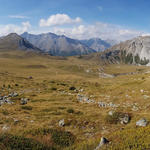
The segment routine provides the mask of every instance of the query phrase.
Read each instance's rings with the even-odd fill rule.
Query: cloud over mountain
[[[0,36],[6,35],[10,33],[16,33],[20,34],[27,31],[31,28],[31,26],[30,22],[26,21],[28,22],[22,22],[21,25],[8,24],[6,25],[0,25]]]
[[[118,42],[127,40],[145,34],[149,34],[142,31],[135,30],[124,27],[119,25],[101,22],[102,21],[92,22],[88,22],[87,24],[86,20],[83,20],[79,17],[72,18],[67,14],[61,14],[57,13],[59,14],[53,14],[48,17],[50,18],[37,20],[36,25],[31,25],[29,21],[24,21],[20,24],[10,24],[0,25],[0,36],[10,34],[8,33],[15,32],[19,34],[20,34],[24,32],[29,32],[34,34],[38,34],[50,32],[61,35],[65,35],[71,38],[82,40],[86,39],[95,38],[100,38],[103,40],[111,40],[116,41]],[[12,16],[10,17],[22,18],[23,20],[23,16]]]
[[[62,25],[76,23],[80,23],[81,22],[81,18],[79,17],[75,17],[77,18],[73,19],[66,14],[54,14],[56,15],[51,15],[48,19],[44,20],[46,19],[41,19],[39,24],[41,27],[48,26],[53,26]]]

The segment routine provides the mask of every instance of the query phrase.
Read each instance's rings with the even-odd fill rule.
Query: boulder
[[[61,127],[65,126],[65,120],[63,119],[59,121],[59,126]]]
[[[7,96],[10,97],[17,97],[18,95],[18,93],[16,92],[12,92],[14,93],[11,93]]]
[[[146,127],[148,123],[146,119],[144,118],[140,119],[140,120],[136,122],[136,126],[145,127]]]
[[[130,121],[130,116],[127,114],[126,114],[122,117],[118,119],[120,119],[120,123],[123,124],[128,124]]]

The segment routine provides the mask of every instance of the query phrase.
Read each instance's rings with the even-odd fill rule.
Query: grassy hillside
[[[102,66],[96,61],[87,59],[83,59],[79,57],[72,57],[66,58],[41,55],[30,52],[16,51],[0,51],[0,91],[1,95],[7,95],[12,92],[16,92],[20,95],[12,98],[13,104],[3,104],[0,108],[0,133],[0,149],[18,149],[18,150],[26,148],[31,149],[45,149],[84,150],[92,150],[96,148],[102,136],[106,137],[112,142],[106,146],[106,149],[120,150],[123,149],[150,149],[150,142],[149,137],[150,127],[136,127],[136,122],[141,118],[145,118],[150,121],[150,85],[150,67],[127,65],[112,65]],[[130,124],[124,125],[108,120],[108,111],[113,110],[120,113],[128,113],[131,117]],[[88,98],[94,100],[94,103],[87,103],[79,102],[77,94],[83,95]],[[119,107],[99,107],[97,103],[99,101],[107,103],[112,103]],[[26,105],[20,105],[20,98],[28,98],[30,99]],[[59,121],[64,119],[65,125],[62,127],[59,126]],[[101,76],[103,73],[115,76],[113,78]],[[132,108],[138,108],[136,111]]]

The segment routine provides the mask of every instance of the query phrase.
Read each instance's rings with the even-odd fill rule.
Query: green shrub
[[[69,90],[76,90],[76,88],[72,86],[72,87],[69,88]]]
[[[61,112],[57,111],[50,113],[53,115],[61,115]]]
[[[46,108],[46,109],[41,110],[44,112],[49,112],[54,111],[50,108]]]
[[[58,107],[58,109],[59,109],[63,110],[67,108],[65,107]]]
[[[3,148],[9,150],[9,149],[12,150],[54,150],[54,148],[45,146],[42,144],[30,138],[26,138],[21,136],[16,136],[8,134],[3,134],[1,135],[0,136],[0,145],[3,145]]]
[[[75,140],[75,138],[70,132],[60,131],[55,132],[57,131],[53,132],[52,136],[52,140],[53,140],[55,144],[65,147],[69,146],[73,144]]]
[[[21,108],[25,110],[32,110],[32,106],[22,106]]]
[[[114,115],[108,115],[110,114],[106,115],[105,119],[106,123],[113,124],[117,124],[119,120],[119,118],[121,114],[119,112],[115,112],[115,113],[112,114]]]
[[[43,129],[38,129],[30,131],[27,131],[34,136],[43,135],[49,135],[47,136],[51,135],[52,140],[54,143],[56,145],[64,147],[71,146],[73,143],[74,145],[74,143],[76,139],[74,135],[70,132],[60,130],[56,129],[46,128],[41,128]]]
[[[2,114],[5,115],[9,115],[9,114],[8,110],[4,109],[6,110],[2,110]]]
[[[68,111],[66,112],[70,113],[74,113],[74,110],[71,108],[66,110]]]
[[[56,91],[57,89],[58,88],[52,87],[51,90]]]

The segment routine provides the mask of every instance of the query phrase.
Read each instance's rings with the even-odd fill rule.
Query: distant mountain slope
[[[24,39],[25,38],[34,45],[45,52],[49,53],[55,56],[65,56],[82,55],[91,53],[96,52],[96,51],[83,44],[79,41],[74,39],[69,38],[65,36],[59,36],[55,34],[51,33],[42,34],[36,35],[25,32],[21,35]]]
[[[127,64],[144,65],[150,65],[150,36],[144,36],[146,37],[141,36],[130,40],[124,41],[126,42],[122,42],[119,44],[117,44],[106,50],[102,52],[97,53],[89,55],[85,57],[82,58],[86,59],[91,59],[94,61],[98,61],[103,64],[113,64],[118,63],[116,64],[122,63]]]
[[[34,46],[29,42],[25,39],[15,33],[12,33],[8,35],[0,38],[0,50],[30,50],[37,51],[41,51],[41,50]]]
[[[103,51],[106,49],[110,48],[111,47],[111,43],[110,45],[109,43],[105,41],[100,39],[101,38],[91,38],[93,39],[85,40],[80,40],[81,42],[82,43],[95,50],[98,52]]]
[[[101,55],[101,59],[105,61],[108,60],[109,62],[118,63],[123,62],[121,63],[132,64],[149,65],[150,59],[150,36],[141,36],[136,38],[135,38],[131,40],[128,40],[119,44],[115,45],[102,53]]]

